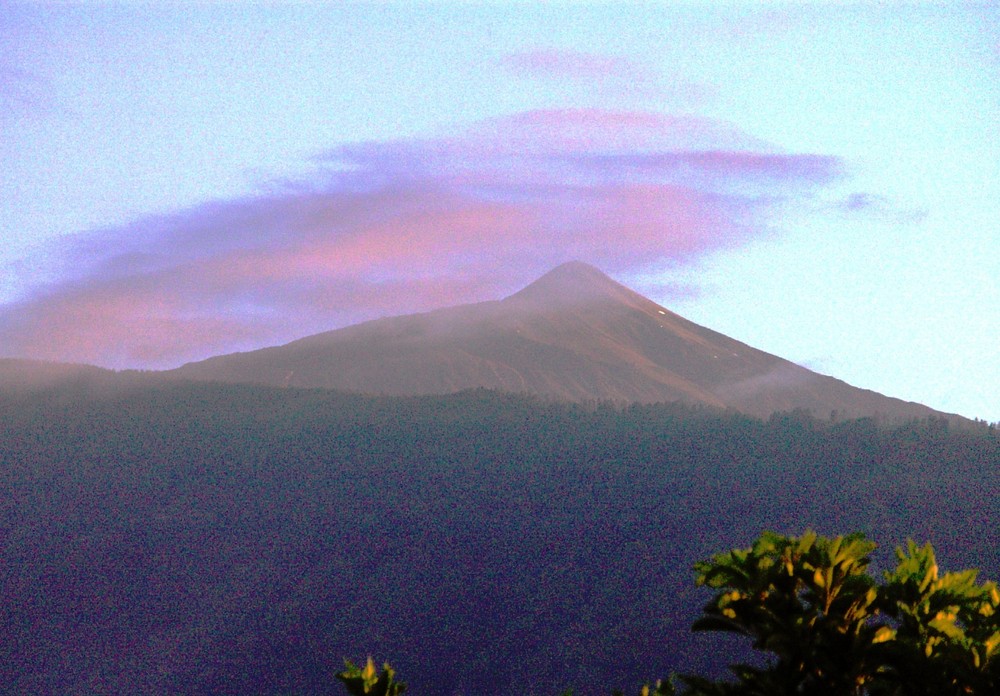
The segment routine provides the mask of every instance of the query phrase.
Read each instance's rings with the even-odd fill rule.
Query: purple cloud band
[[[169,216],[139,220],[123,228],[91,231],[61,253],[68,272],[0,310],[0,354],[92,363],[115,367],[165,367],[223,352],[253,348],[376,317],[498,297],[515,290],[558,263],[572,259],[586,260],[616,275],[643,271],[743,243],[764,230],[759,211],[768,199],[792,196],[841,176],[841,163],[831,156],[774,154],[729,124],[699,117],[594,109],[529,111],[481,123],[463,133],[432,139],[343,146],[318,157],[314,175],[259,196],[207,204]]]

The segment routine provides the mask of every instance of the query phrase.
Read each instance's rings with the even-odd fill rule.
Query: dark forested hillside
[[[981,568],[987,577],[1000,576],[1000,440],[991,427],[956,429],[937,419],[884,428],[868,419],[821,423],[801,413],[779,414],[766,421],[723,412],[673,405],[561,404],[479,390],[443,397],[369,398],[326,391],[186,383],[155,385],[135,376],[115,389],[79,381],[38,390],[0,391],[0,683],[15,693],[337,693],[333,675],[347,658],[388,657],[419,693],[505,694],[531,683],[537,694],[602,693],[676,670],[705,669],[712,661],[708,637],[687,633],[707,595],[694,587],[692,564],[724,547],[745,545],[767,527],[781,532],[861,530],[880,544],[883,559],[908,536],[934,543],[943,566]]]

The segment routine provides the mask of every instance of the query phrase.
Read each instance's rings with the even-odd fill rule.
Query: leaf
[[[872,644],[877,644],[889,641],[895,638],[896,634],[896,630],[884,625],[876,632],[872,639]]]
[[[1000,647],[1000,631],[997,631],[984,641],[985,655],[990,658]]]

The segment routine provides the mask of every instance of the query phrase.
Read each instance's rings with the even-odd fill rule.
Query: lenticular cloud
[[[207,203],[171,216],[141,219],[123,228],[88,231],[61,253],[59,279],[35,288],[16,303],[0,308],[0,354],[124,367],[166,367],[217,353],[258,347],[371,318],[503,296],[562,261],[579,258],[620,276],[683,263],[719,249],[741,245],[764,230],[762,212],[773,201],[794,199],[840,175],[840,162],[822,155],[776,153],[730,124],[694,116],[587,109],[531,111],[486,121],[458,133],[426,139],[344,145],[315,157],[312,173],[253,197]]]

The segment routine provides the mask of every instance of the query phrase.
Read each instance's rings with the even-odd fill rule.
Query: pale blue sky
[[[372,4],[5,4],[0,15],[0,354],[88,362],[115,367],[167,367],[211,354],[266,345],[367,318],[503,296],[564,259],[579,258],[699,323],[853,384],[969,416],[1000,422],[1000,10],[989,4],[556,3],[427,3]]]

